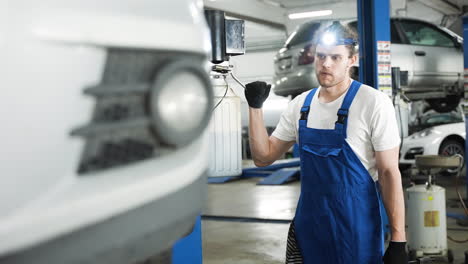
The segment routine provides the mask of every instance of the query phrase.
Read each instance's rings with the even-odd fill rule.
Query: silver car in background
[[[425,99],[434,110],[441,112],[450,111],[456,107],[463,96],[463,38],[446,29],[421,20],[406,18],[391,18],[391,53],[392,67],[399,67],[402,74],[402,87],[406,96],[412,100]],[[286,96],[290,95],[295,96],[312,88],[319,86],[315,73],[314,60],[315,53],[314,34],[320,29],[321,25],[327,25],[328,21],[311,21],[301,25],[288,38],[283,48],[279,50],[274,59],[275,65],[275,74],[273,80],[273,90],[277,95]],[[345,24],[357,31],[357,20]],[[352,72],[353,78],[357,78],[357,66]]]

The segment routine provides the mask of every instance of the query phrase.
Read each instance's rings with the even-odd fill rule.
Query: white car
[[[18,1],[0,0],[0,70],[2,74],[2,91],[0,107],[0,264],[39,263],[55,264],[72,263],[97,263],[130,264],[157,255],[163,256],[157,263],[170,263],[173,243],[191,232],[204,204],[208,158],[206,130],[213,105],[213,92],[207,69],[210,41],[201,0],[142,0],[138,1],[118,0],[22,0]]]
[[[438,113],[431,110],[422,116],[418,125],[413,126],[411,130],[418,130],[409,136],[403,139],[402,147],[400,151],[400,168],[403,169],[407,168],[414,164],[415,164],[415,155],[446,155],[448,156],[458,154],[465,156],[465,143],[466,129],[463,115],[460,109],[456,108],[458,110],[447,113]]]

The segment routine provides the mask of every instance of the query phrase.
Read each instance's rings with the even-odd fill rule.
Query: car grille
[[[96,86],[85,88],[85,94],[95,98],[96,104],[90,123],[86,125],[73,130],[71,135],[83,137],[86,142],[77,171],[80,175],[141,161],[161,155],[162,150],[171,151],[171,147],[162,145],[155,136],[151,129],[149,111],[149,91],[158,69],[168,61],[181,56],[193,56],[200,60],[202,56],[163,51],[140,50],[111,48],[107,53],[107,58],[101,82]]]

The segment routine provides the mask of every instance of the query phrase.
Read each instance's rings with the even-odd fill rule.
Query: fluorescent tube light
[[[293,13],[288,15],[289,19],[298,19],[314,17],[325,16],[331,15],[333,13],[332,10],[322,10],[318,11],[305,12],[297,13]]]

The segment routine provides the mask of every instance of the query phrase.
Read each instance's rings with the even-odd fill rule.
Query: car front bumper
[[[0,236],[3,241],[0,245],[0,264],[41,263],[53,264],[72,263],[106,263],[125,264],[132,263],[168,250],[174,242],[191,232],[197,216],[201,214],[206,194],[206,182],[207,160],[206,155],[193,155],[193,153],[207,153],[202,139],[186,148],[156,160],[151,160],[101,173],[99,175],[82,177],[62,185],[54,191],[45,195],[26,207],[18,209],[0,220]]]
[[[416,139],[412,139],[409,137],[403,139],[402,147],[400,151],[400,156],[399,161],[400,165],[411,165],[415,164],[415,155],[438,155],[441,138],[437,137],[422,138]]]

